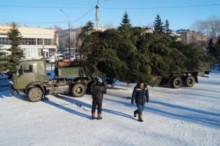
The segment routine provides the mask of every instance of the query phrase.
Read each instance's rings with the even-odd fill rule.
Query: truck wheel
[[[85,94],[86,90],[86,88],[83,84],[79,83],[77,83],[73,85],[72,90],[72,95],[75,97],[81,97]]]
[[[180,77],[176,77],[172,79],[174,80],[171,81],[171,87],[174,88],[180,88],[182,84],[182,79]]]
[[[28,90],[28,94],[26,95],[28,95],[28,99],[32,102],[37,102],[41,100],[43,96],[43,94],[42,90],[38,87],[33,87]]]
[[[190,87],[194,86],[195,82],[195,78],[192,76],[187,76],[184,81],[184,83],[186,87]]]

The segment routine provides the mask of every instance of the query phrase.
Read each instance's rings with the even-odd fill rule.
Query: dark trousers
[[[137,108],[137,110],[135,110],[139,113],[138,114],[142,115],[142,113],[144,109],[144,105],[142,105],[136,104]]]
[[[97,107],[97,109],[99,114],[101,114],[102,110],[102,99],[96,100],[97,99],[93,99],[92,104],[92,113],[95,113]]]

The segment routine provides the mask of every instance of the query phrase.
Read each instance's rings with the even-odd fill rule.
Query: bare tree
[[[105,29],[109,29],[113,28],[113,25],[109,22],[110,23],[106,23],[104,26]]]
[[[195,22],[193,26],[194,28],[195,29],[200,32],[202,32],[208,36],[208,38],[215,40],[217,39],[217,38],[220,34],[220,18],[216,17],[211,17],[205,20],[199,20]]]

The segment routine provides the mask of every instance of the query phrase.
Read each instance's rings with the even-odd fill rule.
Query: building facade
[[[58,34],[58,38],[59,42],[58,45],[58,49],[59,53],[68,54],[70,50],[71,55],[72,53],[73,55],[76,51],[77,46],[76,41],[77,41],[77,37],[81,31],[81,29],[67,29],[65,30],[61,30],[56,34]]]
[[[181,42],[185,43],[186,44],[195,43],[202,46],[205,45],[206,45],[207,41],[207,37],[202,33],[201,32],[197,32],[186,29],[179,29],[181,30],[177,30],[176,33],[179,34],[180,34]]]
[[[59,30],[60,31],[56,34],[58,34],[58,38],[59,42],[57,46],[58,46],[58,49],[59,53],[68,54],[70,50],[70,54],[74,54],[79,53],[79,45],[82,44],[81,39],[80,41],[79,36],[82,30],[82,28],[74,28],[76,29],[69,28],[71,29]],[[99,31],[104,31],[108,29],[110,29],[110,26],[109,28],[105,27],[98,27],[100,28],[94,30]]]
[[[19,46],[23,51],[26,59],[27,58],[34,58],[43,57],[48,58],[56,53],[57,49],[57,47],[56,45],[58,41],[56,34],[56,31],[53,29],[39,28],[29,27],[17,26],[18,31],[19,31],[22,38],[22,42],[20,46]],[[0,41],[1,49],[8,49],[11,47],[10,42],[7,35],[10,31],[11,30],[11,26],[7,25],[0,25]]]

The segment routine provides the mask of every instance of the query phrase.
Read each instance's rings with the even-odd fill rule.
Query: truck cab
[[[25,93],[30,101],[35,102],[39,101],[47,94],[51,94],[55,95],[60,94],[66,94],[66,93],[70,94],[75,97],[81,97],[87,92],[91,92],[93,84],[94,84],[95,80],[90,77],[87,77],[84,71],[83,67],[79,66],[79,64],[72,64],[76,66],[62,66],[62,63],[66,63],[64,62],[56,62],[55,64],[55,68],[54,72],[56,76],[56,78],[51,79],[47,79],[47,75],[46,64],[45,59],[41,58],[43,59],[24,60],[20,61],[17,66],[13,75],[13,82],[12,91],[14,95],[16,92],[20,92]]]
[[[46,68],[45,61],[46,60],[42,59],[34,60],[26,60],[19,62],[19,63],[16,68],[15,73],[13,75],[13,87],[14,89],[23,90],[29,85],[32,83],[37,83],[37,82],[41,83],[45,81],[46,79]]]

